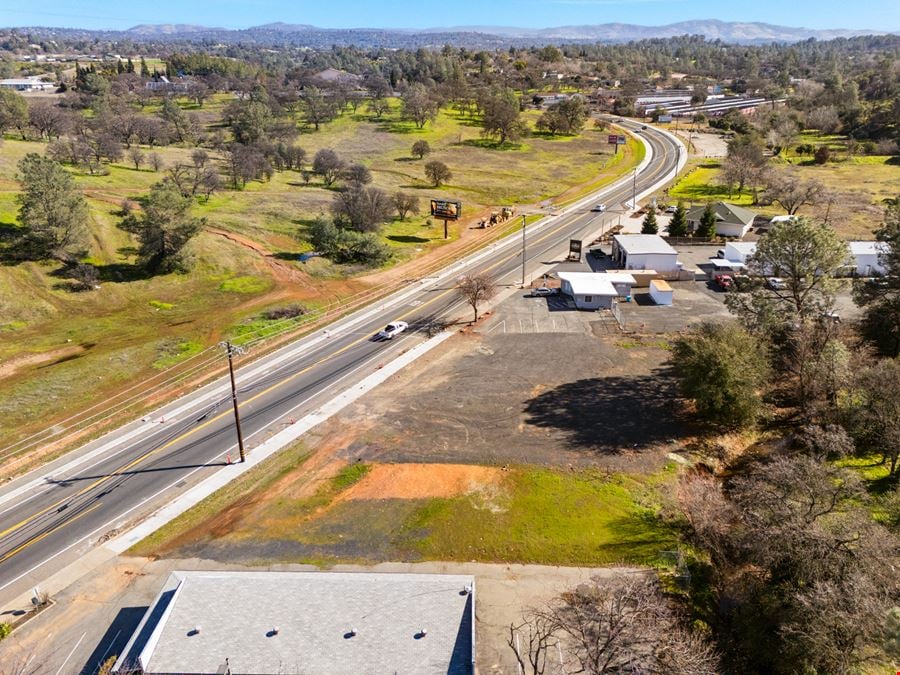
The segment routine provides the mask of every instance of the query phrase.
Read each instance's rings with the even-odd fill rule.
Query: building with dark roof
[[[748,209],[720,201],[713,204],[716,220],[716,235],[726,237],[741,238],[749,232],[756,217],[756,213]],[[705,204],[691,209],[686,213],[686,220],[690,229],[695,233],[699,227],[705,208]]]
[[[172,573],[143,618],[113,668],[113,673],[138,673],[146,675],[240,673],[260,675],[280,673],[327,674],[472,675],[475,656],[474,617],[475,577],[463,575],[303,572],[188,571]]]

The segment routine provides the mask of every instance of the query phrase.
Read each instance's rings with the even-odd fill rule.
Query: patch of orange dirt
[[[358,482],[342,493],[337,500],[416,499],[451,497],[470,493],[499,482],[503,472],[499,468],[472,465],[438,464],[377,464]]]

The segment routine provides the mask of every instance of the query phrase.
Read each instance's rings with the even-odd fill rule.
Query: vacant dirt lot
[[[625,342],[621,336],[566,333],[505,334],[495,331],[487,335],[465,334],[447,343],[449,348],[432,358],[420,362],[365,398],[334,422],[335,428],[365,419],[370,429],[354,454],[363,461],[408,462],[478,463],[482,464],[529,463],[549,465],[599,466],[620,471],[651,471],[662,466],[666,442],[685,431],[677,416],[674,382],[665,364],[669,353],[658,343]]]

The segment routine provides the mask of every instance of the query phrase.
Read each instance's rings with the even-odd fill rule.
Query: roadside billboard
[[[461,201],[455,200],[446,200],[432,199],[430,202],[430,212],[433,217],[446,220],[457,220],[461,214]]]
[[[582,241],[580,240],[570,239],[569,246],[569,253],[568,258],[571,260],[580,260],[582,251]]]

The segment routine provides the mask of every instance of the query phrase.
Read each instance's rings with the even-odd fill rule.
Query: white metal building
[[[558,273],[561,283],[561,292],[573,298],[578,309],[595,310],[602,308],[610,309],[619,294],[616,288],[605,273],[572,272],[562,272]]]
[[[849,246],[851,257],[850,265],[854,268],[856,275],[866,277],[879,275],[883,275],[885,271],[884,267],[879,259],[879,253],[883,252],[885,244],[875,241],[850,241]]]
[[[729,261],[746,264],[748,258],[755,253],[757,244],[754,242],[730,242],[726,244],[724,251],[725,251],[724,259]]]
[[[7,79],[0,80],[0,88],[26,92],[35,91],[51,91],[55,89],[56,85],[41,79],[37,75],[32,77]]]
[[[677,272],[680,268],[677,258],[677,253],[660,235],[641,234],[615,235],[613,239],[612,256],[623,270],[655,270],[662,274]]]

